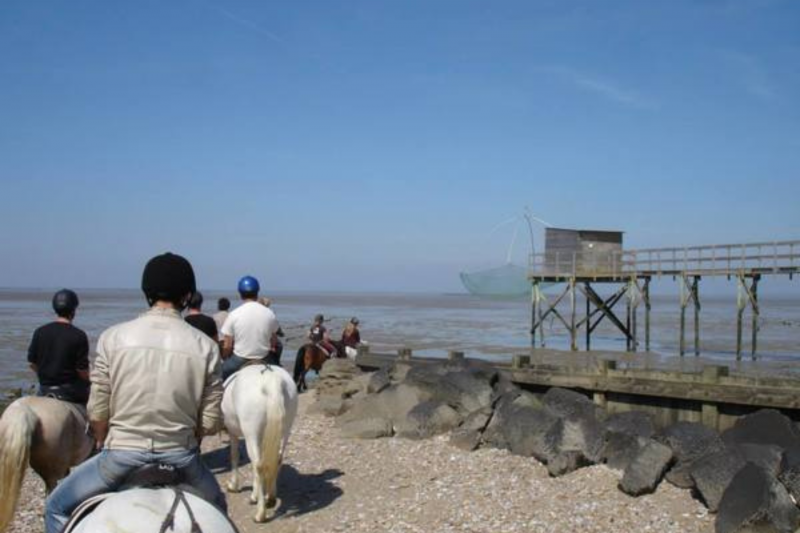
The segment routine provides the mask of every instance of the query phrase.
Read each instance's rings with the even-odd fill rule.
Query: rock
[[[673,450],[669,447],[654,440],[649,440],[642,448],[625,470],[619,485],[620,489],[627,494],[634,496],[654,492],[673,459]]]
[[[463,416],[467,416],[472,412],[492,405],[493,389],[491,379],[497,375],[484,372],[481,368],[450,371],[439,365],[427,365],[411,368],[402,384],[416,387],[435,400],[447,404],[459,412]]]
[[[647,443],[649,439],[632,435],[627,433],[607,432],[603,450],[601,454],[601,461],[603,461],[611,468],[624,471]]]
[[[547,463],[547,468],[550,475],[554,477],[558,477],[572,472],[578,469],[591,464],[581,451],[563,451],[551,458]]]
[[[546,392],[542,398],[542,401],[548,410],[555,415],[562,418],[583,417],[587,416],[598,419],[602,419],[605,415],[601,408],[597,406],[588,398],[582,394],[571,390],[554,387]]]
[[[547,449],[551,450],[554,455],[576,451],[580,452],[586,460],[593,463],[601,460],[603,448],[605,443],[605,434],[603,425],[590,414],[581,414],[566,418],[559,418],[557,423],[553,425],[545,436]]]
[[[800,526],[800,512],[791,499],[787,491],[776,478],[755,464],[750,463],[746,465],[736,474],[724,493],[719,505],[715,526],[716,533],[735,533],[749,531],[792,533]]]
[[[774,445],[784,449],[800,448],[800,431],[788,417],[773,409],[763,409],[739,419],[734,426],[723,433],[722,438],[726,443],[735,444],[741,444],[745,443]]]
[[[619,433],[646,438],[651,438],[657,432],[651,415],[641,411],[627,411],[629,412],[616,413],[611,415],[606,418],[604,423],[606,431],[611,432]]]
[[[704,456],[724,449],[724,445],[719,435],[712,429],[695,422],[678,422],[666,428],[656,435],[655,439],[670,447],[673,452],[676,462],[674,466],[667,474],[666,479],[672,484],[681,488],[691,488],[695,485],[691,477],[692,462]]]
[[[368,380],[366,388],[367,393],[372,394],[379,393],[391,385],[391,376],[388,368],[385,368],[371,374]]]
[[[781,465],[783,457],[783,451],[780,447],[773,445],[744,443],[732,446],[733,448],[738,450],[743,456],[746,462],[752,463],[760,467],[772,475],[777,476],[781,469]]]
[[[368,395],[355,402],[349,410],[336,420],[342,425],[357,420],[375,418],[381,418],[386,420],[394,426],[404,421],[411,410],[417,405],[431,398],[417,388],[402,384],[389,386],[379,394]]]
[[[790,449],[785,452],[783,458],[778,479],[784,486],[792,497],[800,504],[800,449]]]
[[[508,419],[514,408],[522,407],[526,407],[537,410],[543,407],[541,401],[533,394],[523,391],[517,387],[513,387],[496,401],[493,415],[482,436],[482,441],[485,445],[501,449],[509,449],[510,447],[504,432],[505,428],[508,424]]]
[[[417,439],[428,438],[432,436],[447,432],[458,426],[463,418],[452,408],[446,404],[431,400],[419,404],[412,408],[405,419],[397,423],[397,434],[402,437]]]
[[[309,409],[309,413],[320,413],[326,416],[335,417],[340,415],[347,411],[350,406],[348,401],[341,398],[330,396],[323,396],[318,398],[314,404]]]
[[[361,370],[355,363],[353,360],[346,358],[335,358],[333,359],[329,359],[324,363],[322,368],[319,373],[319,379],[322,380],[334,379],[343,380],[348,380],[361,374]]]
[[[547,436],[560,419],[546,409],[535,409],[528,407],[512,406],[509,411],[505,414],[501,429],[502,435],[510,451],[516,455],[531,456],[545,463],[551,458],[555,456],[556,452],[550,445],[550,441]]]
[[[341,426],[341,433],[344,438],[372,439],[392,436],[393,430],[391,422],[383,418],[364,418],[347,422]]]
[[[690,472],[694,485],[703,500],[710,511],[714,512],[718,510],[719,504],[725,491],[735,476],[747,463],[741,451],[732,448],[718,451],[698,459],[693,463]]]
[[[459,427],[454,430],[451,434],[449,443],[465,451],[472,451],[478,448],[481,441],[481,437],[491,418],[493,412],[491,408],[484,408],[470,414]]]

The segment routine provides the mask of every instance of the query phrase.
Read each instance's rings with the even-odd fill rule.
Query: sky
[[[167,250],[187,256],[195,266],[200,288],[232,289],[241,275],[254,274],[272,291],[463,291],[457,273],[504,263],[516,225],[501,225],[525,208],[555,226],[622,230],[627,248],[800,239],[800,3],[793,0],[596,1],[546,0],[311,0],[307,1],[141,0],[136,2],[3,0],[0,11],[0,287],[137,287],[146,260]],[[522,232],[512,254],[523,265],[529,248]]]

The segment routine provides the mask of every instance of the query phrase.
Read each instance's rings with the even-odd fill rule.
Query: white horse
[[[13,402],[0,417],[0,533],[6,531],[15,511],[23,479],[29,464],[43,479],[48,493],[54,489],[57,482],[68,474],[70,468],[86,459],[92,451],[93,441],[86,433],[86,411],[77,405],[46,397],[24,397]]]
[[[229,492],[238,492],[240,487],[238,467],[239,459],[239,439],[243,437],[253,470],[253,483],[250,501],[257,504],[257,511],[254,517],[255,522],[266,522],[267,508],[276,505],[276,490],[278,473],[298,406],[297,389],[290,375],[280,366],[253,365],[245,367],[232,376],[226,383],[222,404],[225,425],[230,436],[232,474],[227,486]]]
[[[138,488],[102,496],[99,504],[89,501],[86,506],[78,509],[65,529],[65,533],[118,533],[122,531],[146,531],[151,532],[168,531],[172,533],[196,533],[198,529],[204,533],[237,533],[236,528],[221,511],[206,501],[190,493],[178,492],[170,488]]]

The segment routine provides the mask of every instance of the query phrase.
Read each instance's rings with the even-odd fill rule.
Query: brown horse
[[[327,353],[316,343],[307,343],[298,350],[296,357],[294,371],[294,380],[297,385],[298,392],[307,389],[305,378],[306,373],[310,370],[315,370],[318,374],[324,363],[329,357]]]
[[[86,433],[86,416],[85,409],[74,404],[46,397],[24,397],[13,402],[5,411],[0,419],[0,532],[5,531],[13,516],[24,476],[29,464],[43,479],[48,493],[54,489],[58,481],[67,475],[71,467],[80,463],[88,457],[93,448],[93,441]]]

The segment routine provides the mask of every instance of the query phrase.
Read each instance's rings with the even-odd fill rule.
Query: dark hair
[[[226,311],[230,309],[231,303],[229,299],[225,297],[223,297],[218,299],[218,310],[222,311]]]
[[[243,299],[254,300],[258,298],[258,291],[254,291],[256,292],[240,292],[240,297]]]
[[[197,291],[192,294],[189,300],[188,305],[189,309],[200,309],[202,306],[204,300],[201,292]]]

